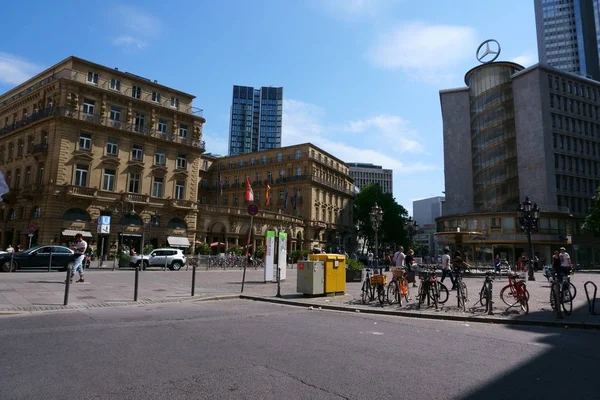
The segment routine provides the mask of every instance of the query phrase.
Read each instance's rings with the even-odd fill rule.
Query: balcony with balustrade
[[[172,199],[169,201],[169,205],[171,208],[185,210],[193,210],[197,209],[197,202],[190,200]]]
[[[89,199],[96,198],[98,195],[98,189],[89,187],[70,185],[66,185],[67,190],[66,192],[67,196],[71,197]]]
[[[150,199],[148,195],[141,194],[135,193],[123,193],[121,196],[121,200],[125,202],[127,202],[135,204],[142,204],[140,205],[148,204]]]

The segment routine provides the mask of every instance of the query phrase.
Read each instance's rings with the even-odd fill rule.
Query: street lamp
[[[525,201],[519,204],[517,211],[521,228],[524,234],[528,236],[529,256],[528,281],[534,281],[533,260],[533,247],[531,237],[532,233],[536,232],[540,214],[540,210],[536,202],[532,204],[528,196]]]
[[[376,268],[378,268],[378,231],[381,225],[382,220],[383,216],[383,212],[380,206],[376,202],[371,211],[370,216],[371,221],[375,234],[375,256]]]
[[[414,220],[410,221],[408,221],[407,226],[407,231],[409,238],[409,246],[412,246],[413,243],[412,243],[415,233],[418,232],[419,224]]]

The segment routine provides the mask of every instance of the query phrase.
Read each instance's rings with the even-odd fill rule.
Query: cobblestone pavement
[[[94,269],[86,271],[86,283],[72,283],[68,306],[63,306],[65,274],[57,272],[13,273],[0,273],[0,312],[17,312],[88,308],[197,300],[224,296],[228,297],[240,295],[243,270],[206,270],[201,268],[197,270],[195,297],[191,297],[191,270],[171,271],[155,270],[140,272],[138,303],[133,303],[134,270],[104,270]],[[456,292],[451,291],[448,301],[436,310],[432,307],[422,307],[417,311],[414,299],[402,307],[387,304],[381,305],[376,301],[364,306],[360,301],[361,282],[346,283],[346,291],[344,295],[321,297],[306,297],[296,292],[296,269],[287,269],[287,280],[281,283],[282,300],[316,307],[331,306],[354,310],[401,313],[406,315],[429,316],[436,318],[466,318],[502,322],[507,320],[546,321],[557,321],[556,314],[550,307],[549,301],[550,285],[541,273],[536,273],[536,281],[526,283],[530,296],[530,311],[528,316],[517,308],[507,309],[500,297],[500,291],[507,283],[506,276],[494,281],[493,290],[494,306],[493,315],[487,315],[481,304],[477,304],[483,280],[482,276],[465,277],[470,299],[467,303],[467,311],[460,311],[457,306]],[[600,285],[600,273],[577,273],[571,279],[578,292],[573,303],[573,314],[563,318],[565,322],[600,326],[600,316],[589,315],[584,284],[588,280]],[[247,269],[244,295],[270,300],[276,300],[277,286],[274,282],[264,283],[263,270]],[[414,298],[417,289],[411,287],[411,293]],[[595,308],[600,314],[600,303]]]

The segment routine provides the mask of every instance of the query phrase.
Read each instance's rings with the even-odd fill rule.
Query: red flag
[[[269,184],[267,183],[266,193],[265,197],[267,206],[270,205],[270,190],[271,188]]]
[[[246,185],[245,200],[248,201],[254,201],[254,194],[248,177],[246,177]]]

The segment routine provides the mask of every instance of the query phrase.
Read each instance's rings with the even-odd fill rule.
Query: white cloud
[[[386,69],[402,69],[416,77],[430,79],[441,74],[447,76],[447,71],[469,57],[474,57],[474,52],[477,47],[477,38],[476,31],[471,27],[452,25],[434,25],[422,22],[405,22],[390,32],[380,35],[368,52],[368,57],[374,65]]]
[[[22,83],[43,69],[42,67],[18,57],[18,56],[3,52],[0,52],[0,84],[11,85],[17,85]]]
[[[324,9],[335,16],[348,19],[348,18],[352,19],[360,17],[374,17],[379,15],[386,10],[392,5],[401,1],[402,0],[317,0],[320,7]]]
[[[419,162],[407,164],[399,160],[400,157],[395,157],[396,152],[391,150],[388,134],[393,131],[394,126],[400,126],[407,122],[396,116],[382,116],[360,121],[354,121],[345,125],[340,129],[326,127],[322,122],[325,112],[321,107],[295,100],[284,100],[283,111],[283,129],[282,134],[283,146],[309,142],[313,143],[346,162],[356,162],[375,163],[387,168],[394,169],[395,173],[413,172],[438,169],[436,167]],[[347,137],[351,133],[369,133],[361,138]],[[421,147],[418,143],[414,147]]]
[[[417,132],[409,127],[409,123],[400,116],[382,114],[374,117],[362,120],[352,121],[348,124],[346,130],[350,132],[359,133],[369,133],[378,132],[383,140],[396,152],[405,153],[403,152],[419,153],[424,152],[423,146],[415,139]]]
[[[127,5],[118,5],[111,10],[110,19],[116,21],[116,26],[112,29],[120,33],[112,41],[113,45],[120,47],[130,51],[136,50],[140,50],[148,46],[148,42],[158,37],[162,30],[163,24],[159,19],[139,8]]]
[[[528,50],[527,52],[525,52],[519,56],[512,59],[511,61],[521,65],[525,67],[531,66],[537,62],[537,56]]]

